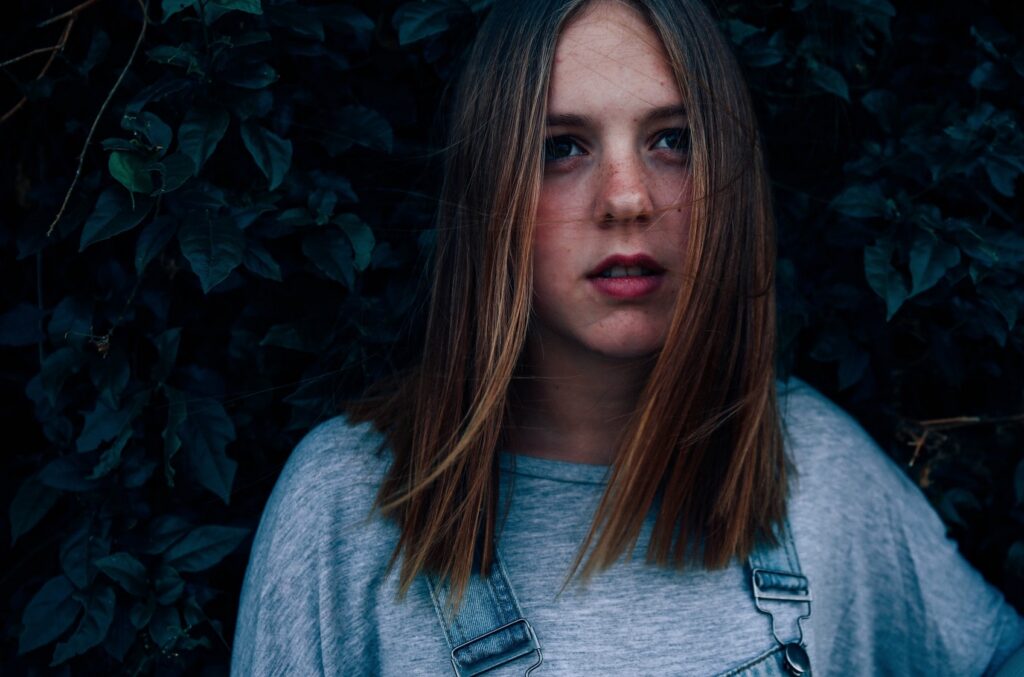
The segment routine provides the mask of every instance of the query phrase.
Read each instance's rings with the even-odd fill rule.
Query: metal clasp
[[[457,677],[471,677],[481,674],[499,666],[533,652],[537,654],[537,661],[527,668],[524,674],[527,677],[543,663],[543,657],[540,645],[532,626],[525,618],[519,618],[453,648],[451,652],[451,661]],[[476,643],[521,623],[525,627],[528,640],[525,650],[521,650],[486,661],[479,669],[460,669],[456,654],[460,651]]]

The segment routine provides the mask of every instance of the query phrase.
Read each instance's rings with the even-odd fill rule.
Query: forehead
[[[549,93],[548,110],[555,113],[612,112],[608,110],[626,109],[637,112],[653,107],[681,105],[682,100],[668,56],[658,36],[636,9],[624,3],[613,0],[599,0],[588,7],[565,27],[557,43]]]

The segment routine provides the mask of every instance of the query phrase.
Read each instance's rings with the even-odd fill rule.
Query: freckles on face
[[[549,90],[544,168],[534,242],[534,298],[538,332],[559,336],[567,345],[608,356],[628,357],[653,353],[663,344],[681,282],[689,224],[689,139],[685,108],[668,56],[657,35],[636,10],[621,3],[602,1],[591,4],[563,30],[557,45]]]

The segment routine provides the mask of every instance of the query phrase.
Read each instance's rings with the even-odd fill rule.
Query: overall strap
[[[770,616],[772,633],[783,650],[784,665],[791,675],[811,675],[810,662],[804,645],[802,623],[811,613],[811,597],[808,579],[802,574],[788,519],[784,519],[774,530],[780,544],[773,548],[759,543],[748,559],[755,603],[759,611]]]
[[[490,574],[487,578],[477,573],[471,576],[457,613],[453,614],[450,603],[450,588],[447,581],[441,581],[434,575],[425,576],[434,607],[444,631],[451,654],[452,664],[457,677],[472,677],[536,651],[537,661],[525,670],[527,676],[542,663],[543,658],[540,645],[531,625],[524,617],[496,550]]]

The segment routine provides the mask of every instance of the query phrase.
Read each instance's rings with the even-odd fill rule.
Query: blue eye
[[[661,132],[657,141],[655,144],[655,148],[672,150],[681,154],[688,154],[690,143],[690,132],[688,128],[675,128]]]
[[[550,162],[584,154],[576,141],[571,136],[563,135],[547,138],[544,143],[544,158],[545,162]],[[579,152],[573,152],[575,148]]]

